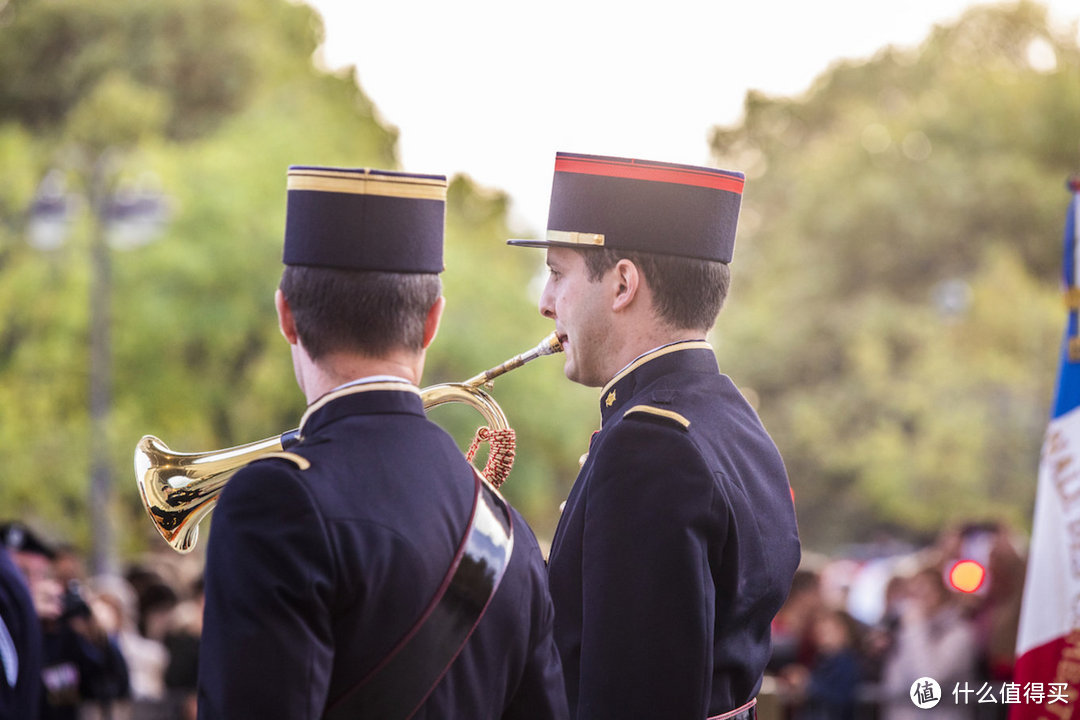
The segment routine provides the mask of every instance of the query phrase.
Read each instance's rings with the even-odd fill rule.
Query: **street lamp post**
[[[152,189],[113,189],[104,157],[95,164],[87,198],[93,219],[90,244],[91,277],[89,299],[90,324],[89,373],[90,454],[89,461],[90,481],[88,499],[92,525],[92,547],[90,564],[95,574],[113,571],[115,562],[114,546],[108,510],[111,504],[111,465],[109,459],[110,414],[112,389],[111,326],[112,249],[130,249],[151,242],[163,228],[169,216],[168,199]],[[66,237],[74,207],[79,204],[79,198],[66,193],[61,175],[52,170],[41,183],[30,213],[29,240],[37,249],[50,250],[61,246]]]
[[[90,250],[92,273],[90,289],[90,343],[89,402],[91,433],[89,446],[90,458],[90,481],[89,500],[92,523],[92,545],[91,566],[98,574],[113,570],[113,552],[112,533],[108,512],[111,495],[111,481],[108,455],[109,449],[109,412],[111,405],[111,260],[107,239],[110,194],[106,192],[99,161],[95,168],[90,197],[94,219]]]

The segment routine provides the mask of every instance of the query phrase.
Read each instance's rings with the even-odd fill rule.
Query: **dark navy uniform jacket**
[[[307,470],[286,458],[266,458],[248,465],[231,478],[219,498],[207,551],[204,623],[199,672],[199,717],[231,720],[277,718],[314,719],[386,657],[412,627],[445,578],[474,506],[475,475],[451,437],[426,418],[417,388],[404,382],[355,385],[325,404],[313,403],[301,424],[302,442],[289,450],[311,463]],[[451,667],[414,718],[565,718],[568,714],[560,665],[552,634],[553,616],[542,555],[525,521],[514,511],[514,548],[507,570],[485,615]]]
[[[0,547],[0,720],[29,720],[37,717],[41,693],[42,641],[39,620],[23,575],[15,565],[6,548]]]
[[[682,342],[660,348],[641,357],[617,375],[601,393],[602,424],[565,506],[550,554],[550,586],[556,612],[556,641],[561,653],[572,715],[583,720],[630,717],[699,720],[737,708],[756,696],[770,652],[770,622],[786,597],[801,554],[790,488],[781,458],[755,413],[728,377],[720,374],[712,348],[705,342]]]

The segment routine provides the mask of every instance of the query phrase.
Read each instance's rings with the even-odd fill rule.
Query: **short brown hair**
[[[349,351],[375,357],[400,348],[417,352],[422,348],[424,327],[428,311],[441,295],[441,280],[438,274],[346,270],[309,266],[289,265],[283,272],[280,289],[290,306],[300,340],[309,356],[314,360],[332,352]]]
[[[632,251],[622,251],[606,248],[582,248],[589,280],[595,283],[621,259],[626,259],[633,263],[645,277],[652,292],[654,307],[662,320],[674,328],[709,330],[713,325],[727,295],[730,283],[730,269],[726,263],[684,257]]]

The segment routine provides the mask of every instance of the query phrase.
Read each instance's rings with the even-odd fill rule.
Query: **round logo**
[[[934,707],[941,701],[941,688],[937,681],[929,677],[921,677],[912,684],[909,694],[914,705],[921,709],[929,709]]]

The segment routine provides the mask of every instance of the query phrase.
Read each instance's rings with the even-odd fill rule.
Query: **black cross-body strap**
[[[513,525],[510,510],[504,499],[475,470],[476,488],[471,518],[448,572],[420,618],[383,660],[343,696],[329,703],[323,720],[407,720],[416,712],[449,668],[482,617],[496,591],[509,563],[513,547]]]

